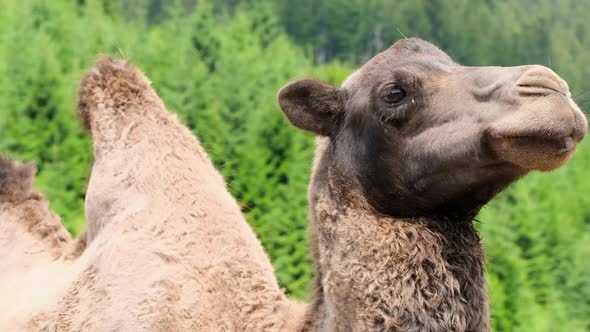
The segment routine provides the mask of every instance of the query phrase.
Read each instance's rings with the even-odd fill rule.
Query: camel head
[[[567,83],[550,69],[539,65],[511,67],[468,67],[457,64],[445,53],[430,43],[417,39],[400,40],[376,56],[354,73],[338,88],[313,79],[294,81],[279,92],[279,102],[283,112],[294,126],[327,138],[327,149],[322,149],[321,162],[334,171],[350,191],[358,189],[369,204],[379,212],[398,217],[463,214],[471,216],[497,193],[514,181],[533,170],[550,171],[563,165],[572,157],[577,143],[581,141],[587,130],[586,118],[571,98]]]

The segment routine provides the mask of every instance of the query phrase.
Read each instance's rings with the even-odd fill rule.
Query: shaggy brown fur
[[[411,39],[400,41],[374,58],[347,79],[340,89],[318,81],[306,79],[289,84],[279,92],[279,102],[287,118],[297,127],[320,135],[309,193],[316,291],[315,300],[306,317],[306,331],[489,331],[489,317],[484,272],[484,252],[472,220],[482,206],[501,190],[531,170],[552,170],[568,162],[587,129],[586,119],[571,99],[566,83],[549,69],[541,66],[503,67],[463,67],[453,62],[444,52],[423,40]]]

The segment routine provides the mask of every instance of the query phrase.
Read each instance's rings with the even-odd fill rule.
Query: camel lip
[[[582,141],[584,137],[583,133],[582,135],[577,134],[575,129],[568,134],[558,134],[536,133],[524,133],[520,134],[516,133],[503,134],[499,133],[490,133],[488,132],[491,138],[497,140],[530,140],[538,142],[559,142],[570,143],[570,141],[576,144]]]
[[[491,141],[489,143],[495,157],[500,160],[504,160],[524,169],[529,170],[550,171],[559,168],[569,161],[575,152],[577,143],[575,138],[571,136],[564,136],[530,135],[525,135],[495,136],[490,137]]]
[[[562,154],[566,154],[571,152],[575,150],[576,144],[580,142],[582,138],[575,137],[574,135],[566,136],[556,136],[534,135],[512,135],[508,136],[495,137],[498,139],[501,139],[509,141],[513,141],[528,142],[532,145],[538,145],[546,144],[548,149],[553,149],[558,155]],[[555,149],[556,146],[559,146],[559,149]]]

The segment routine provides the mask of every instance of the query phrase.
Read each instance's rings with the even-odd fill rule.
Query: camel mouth
[[[488,128],[486,133],[490,139],[490,146],[498,158],[509,162],[525,170],[551,171],[564,165],[570,160],[574,153],[577,144],[582,141],[587,132],[588,128],[586,117],[572,99],[554,94],[549,96],[526,102],[513,112],[494,123]]]
[[[491,137],[492,148],[497,154],[500,159],[507,161],[524,169],[531,170],[550,171],[562,166],[570,160],[575,151],[577,143],[583,138],[577,135],[563,136],[529,135],[512,135],[510,136]]]
[[[510,137],[506,138],[513,146],[513,147],[542,152],[553,155],[557,157],[574,152],[576,147],[577,141],[572,136],[562,137],[553,137],[531,136],[517,136],[515,137]]]

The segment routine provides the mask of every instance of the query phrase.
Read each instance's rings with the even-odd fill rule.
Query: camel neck
[[[442,331],[489,331],[488,309],[484,271],[484,252],[478,234],[470,220],[454,220],[429,218],[397,219],[379,215],[367,209],[340,198],[338,194],[311,183],[311,222],[315,268],[315,301],[308,314],[307,321],[310,330],[334,331],[351,330]]]

